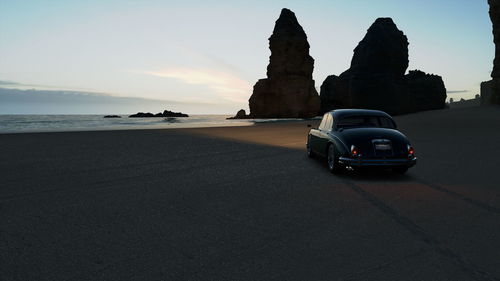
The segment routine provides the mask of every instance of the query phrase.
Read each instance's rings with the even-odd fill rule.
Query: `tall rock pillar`
[[[269,39],[269,47],[271,51],[270,61],[267,70],[267,78],[259,80],[254,86],[253,93],[249,100],[250,113],[250,117],[255,118],[306,118],[316,116],[319,112],[320,102],[319,98],[312,75],[314,64],[314,60],[309,54],[309,44],[307,40],[307,36],[293,12],[287,9],[282,9],[280,16],[276,22],[273,33]]]

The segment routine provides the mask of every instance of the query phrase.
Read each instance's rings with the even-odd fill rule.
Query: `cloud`
[[[452,91],[447,91],[448,94],[453,94],[462,93],[466,93],[470,91],[467,90],[456,90]]]
[[[240,76],[245,74],[245,70],[235,65],[216,55],[206,52],[206,50],[201,51],[191,48],[190,46],[180,45],[180,50],[184,53],[189,57],[194,58],[205,64],[207,64],[217,68],[218,69],[223,69],[231,73],[236,74]]]
[[[23,84],[11,81],[0,80],[0,86],[12,86],[21,85]]]
[[[248,99],[252,88],[250,83],[229,72],[225,72],[208,69],[182,68],[171,68],[169,69],[165,69],[158,71],[150,71],[145,73],[147,74],[162,77],[175,79],[191,84],[205,85],[217,93],[220,97],[233,102],[246,102]]]
[[[75,91],[79,90],[88,91],[93,91],[93,89],[86,88],[72,87],[61,86],[45,85],[26,83],[12,81],[4,80],[0,80],[0,87],[12,88],[23,89],[28,89],[30,88],[54,90],[71,90]]]
[[[139,103],[158,103],[160,102],[181,103],[176,101],[162,101],[150,99],[131,97],[118,97],[103,93],[72,91],[50,90],[42,90],[28,89],[28,90],[4,88],[0,87],[0,102],[23,103],[23,102],[34,103],[58,103],[62,104],[69,103],[81,103],[85,104],[102,103],[128,104]]]
[[[132,97],[118,97],[103,93],[71,91],[47,90],[38,90],[30,89],[26,90],[5,88],[0,87],[0,114],[83,114],[134,113],[140,111],[145,111],[158,112],[166,109],[187,112],[220,113],[221,111],[230,112],[231,110],[222,106],[215,107],[211,104],[193,101],[160,100]]]

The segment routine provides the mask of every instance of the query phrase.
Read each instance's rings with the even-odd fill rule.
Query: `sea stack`
[[[410,71],[409,75],[405,75],[408,64],[408,39],[401,30],[399,30],[391,18],[378,18],[370,27],[365,36],[355,49],[350,68],[339,76],[332,75],[327,77],[321,87],[321,107],[322,113],[337,108],[362,108],[383,110],[392,115],[402,114],[424,110],[445,108],[446,90],[441,76],[427,74],[421,71]]]
[[[493,34],[495,46],[495,56],[493,64],[493,69],[491,73],[492,80],[491,85],[491,92],[490,99],[486,103],[500,104],[500,0],[487,0],[490,7],[489,11],[489,15],[492,22],[493,30]]]
[[[312,75],[314,64],[314,60],[309,54],[309,50],[310,46],[307,40],[307,36],[293,12],[286,8],[281,11],[280,16],[276,22],[273,33],[269,39],[269,47],[271,51],[270,61],[267,70],[267,78],[259,80],[254,86],[252,95],[249,100],[250,114],[250,118],[307,118],[316,116],[320,108],[320,101]]]
[[[446,105],[445,101],[447,96],[445,86],[441,76],[432,74],[426,74],[425,72],[417,70],[413,70],[403,77],[408,86],[409,101],[408,112],[415,112],[429,110],[443,109]]]
[[[492,88],[493,80],[491,80],[487,81],[481,82],[480,87],[480,95],[481,99],[480,103],[482,106],[485,105],[489,105],[491,104]]]

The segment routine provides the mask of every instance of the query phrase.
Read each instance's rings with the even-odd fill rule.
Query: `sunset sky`
[[[339,74],[350,66],[353,50],[377,17],[391,17],[409,39],[410,69],[418,69],[443,76],[449,99],[471,98],[479,92],[479,82],[489,80],[494,52],[487,0],[431,0],[409,1],[394,0],[262,1],[153,1],[68,1],[42,1],[0,0],[0,87],[7,88],[67,91],[111,95],[116,97],[141,98],[154,101],[141,104],[132,98],[129,107],[123,107],[121,114],[136,111],[159,111],[165,109],[179,110],[195,114],[200,113],[234,114],[240,108],[247,109],[253,85],[258,79],[265,78],[269,55],[268,40],[281,9],[285,7],[293,10],[306,33],[311,46],[310,53],[315,60],[314,77],[317,89],[328,75]],[[16,109],[21,105],[0,96],[0,113],[51,113],[40,109],[38,103],[25,102],[22,111]],[[65,105],[78,113],[100,113],[90,106],[76,103]]]

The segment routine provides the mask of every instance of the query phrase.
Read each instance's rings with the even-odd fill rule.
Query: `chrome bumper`
[[[361,166],[402,166],[411,167],[415,165],[417,161],[417,156],[410,159],[367,159],[357,158],[339,157],[339,163],[346,166],[360,167]]]

